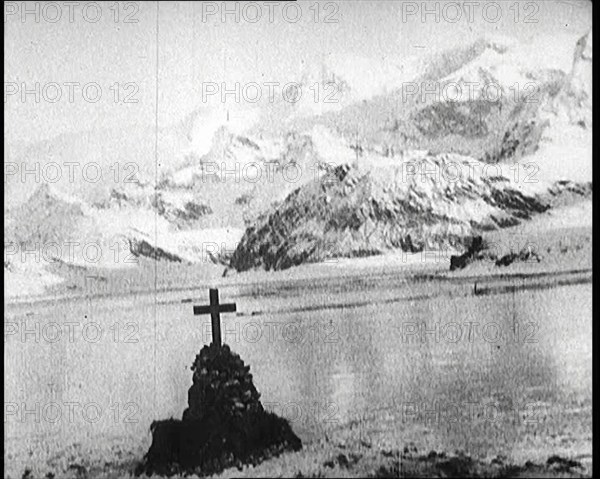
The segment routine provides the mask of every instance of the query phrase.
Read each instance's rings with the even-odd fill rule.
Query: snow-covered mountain
[[[26,200],[7,211],[5,233],[13,263],[24,262],[23,251],[35,251],[49,262],[57,262],[86,267],[118,268],[135,266],[137,257],[144,256],[160,260],[201,263],[224,262],[234,251],[247,223],[275,202],[283,200],[288,193],[317,174],[311,167],[332,159],[323,144],[333,137],[321,128],[316,128],[315,143],[310,135],[290,134],[282,138],[262,135],[248,136],[237,133],[222,125],[214,133],[206,153],[195,161],[186,160],[181,168],[163,172],[157,184],[149,174],[145,180],[135,178],[112,185],[104,197],[94,202],[66,193],[63,185],[41,183]],[[285,166],[293,162],[302,174],[291,182],[286,178]]]
[[[572,68],[562,84],[558,94],[539,111],[539,116],[546,126],[538,142],[539,148],[526,160],[539,165],[540,169],[540,178],[548,181],[571,180],[582,182],[592,181],[592,32],[578,40],[573,57]]]
[[[431,155],[424,152],[411,152],[391,164],[383,158],[373,158],[369,165],[356,168],[346,164],[333,168],[328,176],[310,183],[292,192],[283,203],[263,216],[247,230],[231,260],[231,265],[240,271],[257,267],[278,270],[304,263],[324,261],[331,258],[374,255],[396,249],[413,253],[425,250],[444,250],[467,245],[473,236],[491,230],[515,225],[549,209],[556,198],[564,194],[574,194],[582,198],[589,198],[592,186],[579,187],[568,184],[556,184],[545,190],[515,179],[513,175],[489,175],[485,164],[468,157],[453,154]]]
[[[360,61],[318,62],[303,69],[302,86],[341,84],[341,101],[331,107],[319,107],[311,98],[307,104],[277,101],[273,104],[196,109],[173,126],[158,129],[148,128],[69,135],[25,147],[16,158],[7,158],[20,168],[77,162],[74,179],[65,173],[60,181],[49,185],[32,175],[8,174],[5,186],[11,203],[5,211],[7,241],[23,249],[38,244],[79,242],[73,258],[59,260],[85,267],[132,266],[113,259],[115,249],[131,256],[178,262],[226,262],[242,239],[232,261],[238,270],[256,266],[279,268],[319,259],[316,250],[334,241],[337,255],[361,255],[393,248],[415,250],[437,245],[458,245],[477,231],[513,224],[552,206],[552,188],[574,181],[588,186],[591,181],[591,81],[592,45],[590,33],[572,44],[570,61],[558,60],[548,69],[518,42],[504,38],[487,38],[432,58],[407,59],[402,65],[389,61],[375,82]],[[404,166],[412,162],[439,169],[454,164],[476,163],[479,173],[468,180],[423,182],[390,182]],[[513,181],[514,173],[532,163],[538,166],[534,184]],[[92,163],[100,166],[101,178],[95,183],[82,175],[82,168]],[[102,255],[96,263],[84,257],[85,244],[97,245]],[[489,162],[499,167],[497,175],[481,175],[481,169]],[[338,179],[331,184],[322,180],[330,175]],[[13,254],[10,271],[18,270]],[[434,84],[434,94],[424,94]]]
[[[58,262],[85,267],[119,268],[136,266],[136,257],[145,256],[157,259],[190,262],[219,262],[233,250],[243,231],[235,228],[215,229],[206,228],[196,229],[190,227],[199,218],[211,212],[207,206],[191,197],[182,197],[167,191],[143,197],[144,188],[140,187],[137,197],[114,191],[107,203],[90,205],[81,200],[70,198],[49,185],[43,185],[23,204],[10,213],[5,231],[5,257],[12,258],[11,263],[26,262],[29,256],[37,262]]]
[[[572,68],[572,60],[566,61],[562,51],[559,59],[546,62],[552,66],[545,69],[539,58],[543,52],[535,52],[539,46],[536,42],[526,45],[503,38],[492,37],[430,57],[418,74],[400,80],[396,87],[388,86],[388,92],[345,107],[340,111],[323,115],[320,122],[345,137],[357,136],[362,144],[380,144],[397,150],[425,149],[440,153],[457,152],[489,163],[516,161],[536,151],[547,122],[541,114],[568,83]],[[299,127],[308,129],[312,123],[304,122]],[[575,44],[571,44],[571,59]]]
[[[513,42],[484,40],[444,56],[444,62],[436,63],[419,77],[417,84],[434,83],[441,93],[448,84],[458,89],[473,85],[468,97],[460,96],[451,100],[442,93],[428,98],[421,95],[407,99],[404,91],[374,99],[330,116],[328,120],[338,125],[341,136],[359,138],[353,142],[361,151],[353,169],[348,163],[334,169],[334,183],[315,181],[296,190],[281,204],[249,227],[232,259],[232,265],[240,271],[252,268],[281,269],[306,262],[321,261],[330,257],[376,254],[392,249],[415,251],[466,244],[473,235],[489,229],[511,226],[551,207],[557,196],[575,194],[580,199],[589,200],[591,193],[591,49],[591,33],[577,41],[571,71],[530,69]],[[459,171],[476,164],[474,177],[448,183],[442,173],[423,182],[409,181],[390,184],[389,178],[396,178],[403,162],[415,162],[415,155],[426,155],[418,161],[434,172],[447,171],[448,164],[459,165]],[[459,150],[477,153],[475,157],[415,152],[414,147],[443,152]],[[523,175],[515,177],[508,170],[534,166],[535,173],[526,182]],[[490,101],[484,93],[488,84],[497,86],[498,100]],[[490,162],[498,166],[498,175],[480,174]],[[394,125],[389,129],[385,114],[394,117]],[[526,93],[517,89],[531,84],[535,89]],[[403,102],[398,107],[398,95],[403,95]],[[564,155],[563,149],[571,149],[571,155]],[[513,164],[520,159],[525,165]]]

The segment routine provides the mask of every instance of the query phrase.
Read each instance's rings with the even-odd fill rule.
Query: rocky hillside
[[[463,245],[475,233],[516,224],[550,208],[550,200],[532,192],[503,175],[492,176],[483,172],[482,165],[471,158],[451,154],[443,155],[416,155],[404,159],[404,164],[419,164],[419,171],[433,172],[431,176],[423,174],[407,175],[408,167],[382,167],[365,170],[344,165],[334,168],[327,177],[312,182],[292,192],[281,205],[258,220],[254,226],[248,228],[232,258],[231,265],[240,271],[258,267],[269,269],[283,269],[306,262],[318,262],[328,258],[372,255],[395,249],[413,252],[429,249]],[[458,166],[463,175],[458,180],[445,173]]]

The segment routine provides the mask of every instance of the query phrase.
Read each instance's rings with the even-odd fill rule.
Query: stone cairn
[[[136,475],[147,474],[171,475],[185,473],[203,475],[215,474],[226,468],[235,466],[241,469],[243,464],[255,464],[286,451],[295,451],[301,449],[301,441],[294,433],[286,420],[264,410],[250,373],[240,356],[232,352],[229,346],[212,345],[203,347],[192,366],[193,383],[188,393],[188,408],[184,411],[182,420],[171,419],[152,422],[151,429],[153,437],[151,446],[143,461],[136,470]]]

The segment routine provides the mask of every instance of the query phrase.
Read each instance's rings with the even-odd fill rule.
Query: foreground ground
[[[307,446],[299,453],[288,453],[256,466],[226,469],[223,473],[210,477],[223,478],[248,477],[369,477],[389,478],[410,477],[557,477],[592,477],[592,465],[591,454],[576,455],[570,458],[555,455],[536,463],[529,461],[517,464],[511,462],[505,456],[499,455],[492,458],[474,458],[461,451],[447,452],[420,450],[412,441],[400,449],[383,447],[363,438],[359,439],[355,430],[350,426],[348,430]],[[62,463],[68,466],[55,475],[51,472],[39,476],[27,468],[22,475],[6,476],[29,478],[37,477],[75,479],[91,478],[106,479],[133,477],[131,472],[138,463],[140,455],[146,452],[139,449],[137,454],[129,448],[113,447],[114,459],[105,461],[95,457],[96,451],[71,450],[72,457],[64,456]],[[197,475],[185,476],[170,476],[195,478]]]

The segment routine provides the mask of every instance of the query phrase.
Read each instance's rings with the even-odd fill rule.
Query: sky
[[[462,10],[458,18],[457,2],[424,2],[347,0],[332,2],[310,0],[291,5],[285,2],[203,2],[81,2],[71,10],[67,2],[6,2],[4,10],[5,34],[4,76],[5,144],[10,147],[72,133],[103,128],[127,128],[133,125],[168,125],[176,123],[194,110],[207,106],[202,97],[203,85],[257,82],[266,91],[265,82],[277,82],[276,96],[284,84],[300,80],[304,69],[324,62],[345,70],[344,75],[359,76],[371,65],[398,69],[413,56],[421,56],[468,43],[486,35],[505,36],[536,45],[534,60],[551,63],[558,51],[572,51],[572,46],[563,39],[584,35],[591,27],[592,3],[585,0],[539,1],[460,2]],[[233,12],[223,17],[224,8]],[[23,96],[24,89],[34,92]]]

